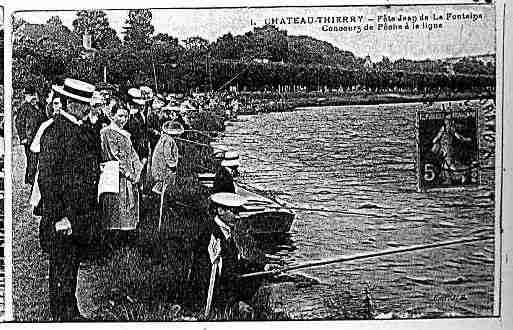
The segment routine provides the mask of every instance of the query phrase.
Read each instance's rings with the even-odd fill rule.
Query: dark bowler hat
[[[78,80],[74,79],[66,78],[63,86],[54,86],[52,87],[54,91],[71,99],[85,103],[91,103],[94,91],[95,91],[95,86],[91,84]]]

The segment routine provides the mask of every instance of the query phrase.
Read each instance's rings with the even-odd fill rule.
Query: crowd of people
[[[237,115],[238,101],[228,95],[198,94],[185,97],[179,94],[154,94],[151,88],[145,86],[130,88],[124,94],[109,85],[96,86],[82,81],[66,78],[61,85],[53,85],[44,105],[39,104],[36,90],[28,86],[24,91],[24,101],[16,112],[15,123],[18,136],[26,157],[25,184],[31,187],[30,203],[34,208],[34,214],[41,217],[39,237],[41,248],[49,258],[49,290],[51,315],[55,321],[76,321],[84,319],[77,307],[76,290],[79,265],[92,245],[107,246],[115,240],[133,240],[141,218],[141,201],[143,196],[154,194],[160,195],[159,231],[163,212],[164,196],[168,188],[174,185],[180,157],[175,139],[191,128],[188,112],[196,110],[218,108],[222,104],[227,118]],[[248,297],[244,292],[256,288],[252,283],[238,279],[238,275],[248,270],[269,269],[277,266],[265,263],[265,258],[252,247],[242,248],[252,242],[246,235],[237,231],[238,212],[245,202],[236,192],[233,178],[237,176],[238,154],[232,150],[217,155],[221,161],[210,199],[211,228],[203,248],[210,261],[207,270],[194,267],[208,285],[204,290],[211,303],[207,303],[206,309],[226,310],[233,307],[235,303]]]

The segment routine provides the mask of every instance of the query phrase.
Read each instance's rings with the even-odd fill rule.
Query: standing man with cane
[[[179,157],[178,150],[174,137],[180,136],[184,132],[184,128],[178,122],[168,121],[162,125],[162,133],[153,153],[151,163],[151,179],[153,183],[153,187],[152,191],[160,195],[159,222],[158,228],[160,233],[162,222],[163,208],[165,193],[168,186],[175,184],[177,166]]]

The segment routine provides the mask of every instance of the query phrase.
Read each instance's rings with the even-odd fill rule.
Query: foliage
[[[307,36],[291,36],[285,31],[269,25],[258,27],[242,35],[224,34],[211,43],[207,40],[197,36],[180,41],[170,34],[160,33],[153,35],[154,29],[151,23],[152,15],[150,10],[131,10],[126,21],[124,43],[121,43],[109,25],[106,15],[101,11],[83,11],[78,12],[73,24],[75,30],[73,34],[54,17],[45,25],[36,26],[40,30],[45,30],[45,38],[29,38],[22,27],[15,33],[13,55],[14,89],[23,87],[28,83],[39,85],[50,84],[58,77],[65,75],[96,83],[103,81],[103,69],[107,67],[107,79],[109,83],[118,84],[124,89],[140,84],[154,86],[157,79],[159,92],[181,92],[217,90],[229,82],[244,91],[276,90],[287,86],[288,90],[314,91],[323,90],[378,92],[425,93],[436,94],[443,90],[462,91],[466,90],[493,91],[495,84],[495,65],[463,57],[458,63],[441,60],[430,60],[416,61],[405,59],[393,61],[385,57],[371,66],[365,66],[365,59],[355,57],[352,53],[340,49],[327,42]],[[81,52],[79,35],[87,31],[93,34],[98,52],[85,58]],[[17,20],[17,25],[24,23]]]
[[[130,47],[136,50],[141,50],[147,48],[150,44],[151,36],[154,32],[154,28],[152,24],[151,25],[152,14],[151,10],[147,9],[138,9],[129,11],[129,16],[125,23],[128,24],[124,27],[125,31],[124,42],[126,46]]]
[[[489,62],[485,64],[481,61],[467,58],[463,58],[454,64],[454,70],[456,73],[469,74],[479,75],[480,74],[490,74],[494,73],[493,63]]]
[[[14,14],[12,17],[12,24],[13,32],[15,32],[22,26],[27,22],[24,19],[16,17]]]
[[[61,18],[58,16],[52,16],[47,20],[46,24],[51,25],[58,26],[63,25]]]
[[[231,33],[227,33],[216,40],[211,46],[213,55],[219,59],[225,59],[236,60],[241,58],[244,51],[244,43],[241,36],[234,37]]]
[[[253,32],[249,32],[245,34],[246,40],[244,47],[245,48],[244,55],[245,59],[254,58],[266,59],[274,62],[287,61],[288,47],[287,31],[277,29],[277,28],[271,25],[266,25],[260,28],[255,28]]]
[[[107,16],[102,10],[81,10],[77,12],[77,16],[73,23],[74,32],[81,37],[85,34],[90,34],[92,38],[92,47],[99,49],[120,47],[121,41],[118,37],[115,30],[110,27]]]

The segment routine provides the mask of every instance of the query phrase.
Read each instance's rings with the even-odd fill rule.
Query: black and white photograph
[[[6,17],[12,25],[11,153],[12,161],[12,305],[14,322],[163,321],[251,321],[444,319],[500,317],[500,224],[502,220],[501,109],[498,105],[497,26],[498,8],[494,1],[470,1],[466,4],[439,4],[212,7],[122,8],[19,10]]]

